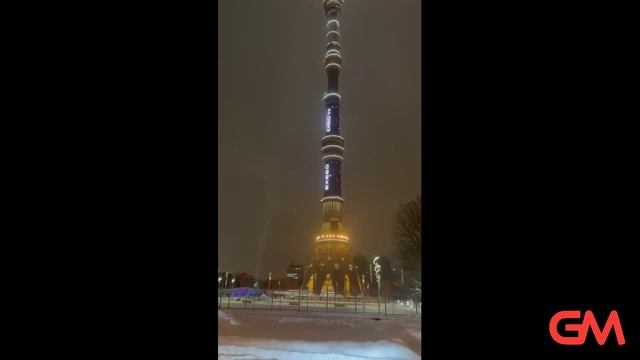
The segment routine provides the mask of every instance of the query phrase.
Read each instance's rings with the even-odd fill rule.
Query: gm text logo
[[[606,322],[601,330],[597,323],[593,314],[591,311],[586,311],[583,319],[581,323],[568,323],[564,326],[566,331],[575,331],[578,333],[573,336],[563,336],[558,333],[558,323],[564,319],[581,319],[581,311],[572,311],[561,311],[555,314],[551,319],[549,325],[549,332],[554,341],[562,345],[584,345],[588,331],[591,329],[599,345],[604,345],[613,327],[616,336],[618,345],[625,345],[625,340],[619,317],[617,311],[611,311]]]

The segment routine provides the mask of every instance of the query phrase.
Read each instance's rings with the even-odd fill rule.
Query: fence
[[[305,290],[274,291],[254,290],[239,292],[232,289],[218,289],[218,309],[241,309],[264,310],[286,310],[312,312],[357,313],[367,313],[387,316],[406,315],[421,315],[421,304],[420,295],[413,293],[393,293],[388,297],[339,296],[330,292],[316,295],[309,291]]]

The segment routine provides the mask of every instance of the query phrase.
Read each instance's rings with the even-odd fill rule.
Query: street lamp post
[[[378,309],[380,314],[380,298],[381,280],[381,276],[380,271],[381,273],[381,267],[379,263],[378,264],[379,256],[376,256],[373,260],[375,273],[378,285]]]
[[[272,273],[270,272],[269,271],[268,278],[268,290],[270,290],[270,285],[272,277]]]

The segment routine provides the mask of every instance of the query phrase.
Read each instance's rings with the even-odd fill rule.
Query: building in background
[[[286,278],[291,278],[297,280],[302,278],[303,277],[304,269],[304,265],[297,265],[292,262],[287,268],[286,271]]]

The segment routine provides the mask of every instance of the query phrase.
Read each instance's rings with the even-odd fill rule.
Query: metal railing
[[[357,313],[377,314],[383,316],[416,315],[421,315],[421,302],[420,295],[415,293],[392,293],[388,297],[342,296],[329,292],[318,295],[306,290],[291,290],[275,291],[255,290],[238,292],[233,289],[218,289],[218,309],[282,310],[312,312]]]

